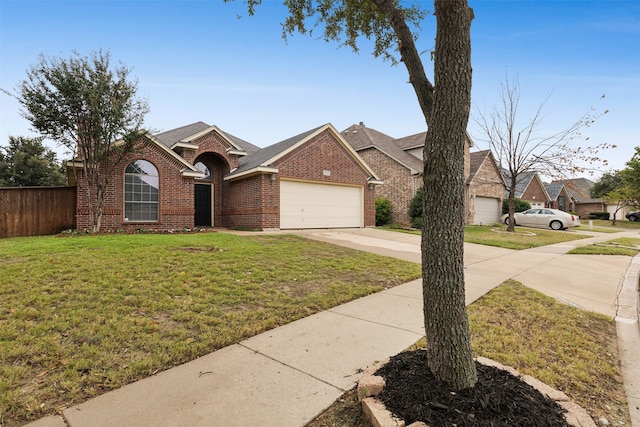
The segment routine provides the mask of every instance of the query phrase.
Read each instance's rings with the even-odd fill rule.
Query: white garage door
[[[479,225],[488,225],[500,221],[500,203],[498,199],[483,197],[475,197],[474,204],[475,209],[474,224]]]
[[[316,228],[333,228],[362,227],[364,214],[363,205],[363,188],[346,186],[322,184],[283,180],[280,184],[280,229]]]

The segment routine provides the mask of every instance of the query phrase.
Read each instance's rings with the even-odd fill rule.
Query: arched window
[[[144,160],[136,160],[128,165],[125,170],[125,195],[124,199],[125,211],[125,221],[135,222],[152,221],[158,221],[159,217],[159,180],[158,171],[154,165],[148,161]]]
[[[198,178],[198,180],[210,181],[212,179],[211,174],[211,172],[209,168],[205,163],[201,162],[198,162],[194,164],[195,168],[202,172],[204,172],[205,176],[201,178]]]

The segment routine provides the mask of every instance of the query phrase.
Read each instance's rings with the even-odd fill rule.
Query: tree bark
[[[436,376],[458,390],[475,386],[477,376],[472,354],[465,300],[463,245],[464,231],[464,147],[471,100],[471,53],[470,26],[474,11],[468,7],[466,0],[435,0],[435,10],[437,25],[434,82],[434,102],[424,152],[424,183],[425,193],[423,212],[422,251],[424,315],[427,343],[427,356],[429,367]]]

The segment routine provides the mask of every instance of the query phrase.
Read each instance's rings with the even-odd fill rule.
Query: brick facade
[[[569,212],[572,208],[571,198],[569,194],[564,187],[563,187],[555,200],[553,200],[547,203],[547,208],[558,209]]]
[[[384,153],[374,148],[368,148],[358,153],[368,165],[375,165],[375,171],[384,180],[384,185],[380,186],[376,191],[376,197],[385,198],[391,202],[391,218],[392,222],[402,225],[410,225],[410,219],[408,213],[409,203],[419,188],[422,184],[422,176],[417,174],[412,175],[408,169]]]
[[[538,179],[533,178],[523,194],[520,197],[521,200],[527,201],[531,203],[543,203],[546,205],[548,203],[547,194],[542,184]]]
[[[105,192],[105,204],[101,224],[101,230],[121,230],[150,229],[161,230],[189,228],[193,227],[194,219],[193,189],[194,183],[193,178],[182,177],[180,163],[170,155],[152,144],[137,144],[134,151],[125,155],[119,162],[109,162],[109,185]],[[146,160],[152,163],[158,171],[160,184],[159,213],[159,222],[140,222],[126,221],[124,217],[124,172],[127,165],[136,160]],[[77,195],[77,230],[91,230],[89,210],[87,181],[82,171],[78,170]]]
[[[279,168],[278,179],[293,179],[306,180],[312,182],[362,186],[364,190],[364,227],[370,227],[375,226],[375,203],[376,191],[375,187],[369,188],[367,182],[369,175],[356,161],[352,155],[336,138],[332,133],[324,131],[297,149],[278,160],[273,164]],[[329,172],[328,176],[325,171]]]
[[[280,225],[280,179],[296,179],[311,182],[362,186],[364,195],[364,226],[375,226],[375,187],[368,185],[369,173],[330,130],[326,129],[278,159],[271,167],[277,168],[278,174],[259,172],[228,181],[224,178],[241,165],[237,154],[228,154],[233,148],[226,139],[215,132],[210,132],[191,142],[193,147],[180,148],[176,151],[186,162],[182,161],[158,143],[138,143],[135,152],[126,154],[118,163],[110,163],[108,170],[110,182],[106,192],[105,205],[101,230],[112,230],[155,229],[162,230],[193,228],[195,219],[195,183],[211,185],[213,198],[213,226],[254,229],[278,229]],[[150,161],[158,169],[159,181],[159,221],[132,222],[124,219],[124,171],[128,164],[136,160]],[[77,214],[77,230],[90,229],[86,178],[80,173],[78,177]],[[207,165],[211,173],[210,179],[200,180],[184,175],[185,166],[192,167],[197,161]]]
[[[482,162],[480,166],[474,175],[467,183],[467,209],[465,209],[465,223],[470,224],[474,223],[475,217],[475,201],[476,197],[487,197],[497,199],[501,207],[505,191],[505,187],[500,173],[496,166],[495,162],[491,161],[491,157],[486,157]]]

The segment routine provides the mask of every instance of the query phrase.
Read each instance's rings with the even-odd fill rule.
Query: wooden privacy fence
[[[65,229],[74,229],[76,225],[76,187],[5,187],[0,189],[0,238],[9,237],[44,235],[50,235],[55,234]]]

